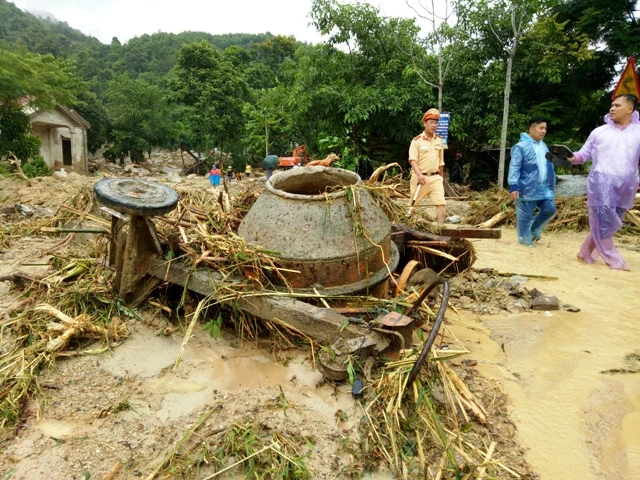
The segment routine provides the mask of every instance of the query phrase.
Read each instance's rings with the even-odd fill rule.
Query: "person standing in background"
[[[215,187],[220,185],[221,176],[221,172],[219,164],[214,164],[209,174],[210,185]]]
[[[269,180],[278,162],[279,157],[276,155],[269,155],[264,158],[263,163],[263,167],[265,168],[266,172],[266,180]]]
[[[431,108],[423,115],[422,120],[424,131],[412,139],[409,150],[409,163],[411,167],[410,196],[414,208],[427,196],[436,207],[437,224],[442,227],[445,220],[445,196],[443,179],[444,173],[444,147],[442,138],[435,133],[440,115],[439,109]]]

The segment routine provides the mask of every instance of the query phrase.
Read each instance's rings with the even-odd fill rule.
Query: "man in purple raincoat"
[[[599,254],[611,269],[629,270],[624,260],[614,245],[613,236],[622,226],[622,220],[627,210],[632,207],[639,184],[640,136],[640,121],[638,113],[635,109],[638,101],[635,96],[626,94],[614,97],[608,116],[605,116],[605,124],[593,130],[584,146],[568,160],[575,164],[582,164],[591,159],[593,162],[587,179],[588,207],[590,232],[582,245],[578,254],[578,259],[586,263],[595,263]]]

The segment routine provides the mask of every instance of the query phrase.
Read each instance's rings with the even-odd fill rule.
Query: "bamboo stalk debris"
[[[108,234],[111,232],[105,229],[89,228],[81,228],[59,227],[43,227],[39,230],[44,233],[79,233],[102,234]]]
[[[640,211],[636,210],[628,210],[625,219],[627,220],[631,223],[637,227],[640,227]]]
[[[416,352],[402,349],[400,361],[387,363],[375,381],[366,390],[366,404],[360,406],[368,421],[362,423],[367,451],[362,454],[391,466],[398,477],[408,478],[415,469],[427,473],[426,465],[441,461],[437,476],[442,478],[459,469],[457,458],[470,464],[485,465],[489,474],[495,473],[496,453],[489,454],[472,444],[475,439],[462,432],[460,423],[470,418],[487,420],[487,414],[464,382],[446,362],[467,352],[461,347],[444,351],[435,346],[427,367],[413,386],[414,397],[403,396],[409,372],[416,358]],[[231,200],[222,196],[213,196],[208,192],[181,192],[178,209],[159,218],[156,227],[161,242],[173,256],[191,268],[208,265],[220,273],[214,297],[204,298],[190,317],[176,362],[176,366],[196,324],[209,307],[255,296],[281,296],[310,298],[329,306],[329,296],[267,291],[272,277],[284,271],[278,264],[278,252],[267,252],[248,244],[233,232],[262,190],[258,187],[245,190]],[[129,333],[124,323],[111,313],[98,320],[101,310],[81,305],[73,305],[69,293],[72,284],[84,283],[85,290],[103,295],[107,299],[103,308],[124,308],[108,300],[112,274],[97,262],[82,262],[89,256],[81,255],[72,260],[68,258],[52,272],[41,278],[14,278],[38,292],[31,304],[23,306],[22,312],[31,312],[38,319],[40,342],[29,346],[17,345],[14,354],[0,363],[0,380],[12,388],[11,396],[3,397],[17,404],[35,387],[15,388],[11,382],[30,375],[41,365],[55,356],[75,354],[90,354],[90,350],[67,351],[73,338],[97,339],[103,342],[102,350]],[[473,249],[452,253],[450,239],[433,233],[432,226],[420,218],[407,219],[407,205],[397,205],[393,199],[406,194],[406,182],[383,174],[389,167],[379,172],[372,185],[365,186],[398,224],[403,234],[410,230],[415,236],[406,245],[414,251],[457,264],[464,254],[474,255]],[[85,219],[103,226],[88,214],[92,199],[80,195],[70,207],[60,209],[59,216],[47,228],[72,228],[70,220]],[[405,297],[399,296],[392,301],[367,298],[341,298],[343,302],[358,301],[345,308],[358,308],[367,313],[398,307],[408,309],[411,305]],[[195,441],[195,433],[207,420],[213,409],[204,415],[167,454],[147,479],[152,479],[161,474],[189,442]],[[291,344],[291,335],[298,335],[310,343],[312,360],[316,362],[314,341],[302,332],[275,319],[265,327]],[[295,464],[295,459],[283,451],[281,442],[274,440],[262,448]],[[16,312],[23,317],[9,319],[12,327],[25,321],[26,313]],[[152,300],[149,304],[166,312],[171,308]],[[234,467],[249,461],[257,455],[238,459]],[[429,317],[429,308],[421,307],[420,314]],[[412,455],[406,455],[408,446],[414,450]],[[443,391],[436,400],[434,392]],[[222,474],[222,469],[211,477]]]

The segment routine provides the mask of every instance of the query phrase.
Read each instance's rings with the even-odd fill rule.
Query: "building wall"
[[[40,139],[41,143],[40,150],[40,154],[48,165],[52,166],[49,160],[52,156],[50,145],[49,126],[41,124],[32,124],[33,131],[36,136]]]
[[[41,140],[40,154],[52,170],[59,170],[63,168],[68,172],[87,173],[87,163],[86,154],[87,150],[86,139],[86,130],[82,127],[77,125],[69,118],[57,109],[51,112],[38,112],[31,117],[34,134]],[[63,157],[62,142],[63,138],[71,141],[72,165],[63,165]]]

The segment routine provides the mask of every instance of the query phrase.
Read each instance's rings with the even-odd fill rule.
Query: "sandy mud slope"
[[[536,250],[518,246],[514,230],[506,230],[501,240],[483,240],[475,243],[479,258],[474,268],[488,267],[522,275],[556,276],[557,280],[531,279],[522,286],[557,296],[561,303],[578,307],[580,312],[553,311],[477,317],[468,313],[462,313],[463,321],[474,323],[476,329],[461,327],[459,331],[482,373],[502,381],[511,400],[511,412],[517,426],[520,439],[527,449],[526,457],[542,480],[573,479],[631,480],[640,478],[640,313],[640,254],[635,250],[636,238],[616,242],[627,246],[620,249],[632,272],[611,271],[601,261],[595,265],[583,265],[576,260],[577,250],[585,235],[572,232],[546,235]]]

